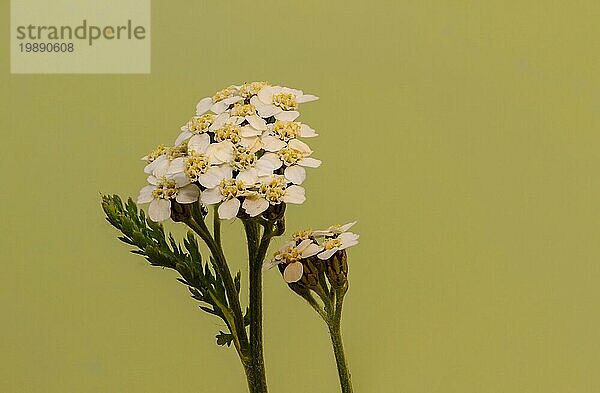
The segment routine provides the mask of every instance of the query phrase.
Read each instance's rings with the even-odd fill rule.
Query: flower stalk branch
[[[347,231],[355,224],[350,223],[342,226],[334,226],[322,231],[303,230],[294,233],[293,239],[277,252],[274,259],[265,265],[266,269],[277,265],[289,287],[309,303],[327,325],[331,340],[341,387],[342,393],[353,393],[350,373],[344,350],[341,331],[341,323],[344,297],[348,289],[348,270],[346,249],[358,243],[358,235]],[[315,293],[320,302],[312,294]]]
[[[233,315],[233,320],[232,333],[239,347],[239,354],[243,363],[248,354],[247,349],[249,345],[244,323],[244,320],[237,290],[223,251],[220,245],[218,244],[210,233],[202,216],[199,204],[195,203],[192,207],[192,216],[183,220],[205,243],[208,247],[212,255],[212,262],[215,269],[219,274],[223,280],[228,303],[228,307]]]

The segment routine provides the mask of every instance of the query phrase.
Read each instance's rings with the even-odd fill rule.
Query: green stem
[[[213,216],[213,234],[215,241],[218,246],[218,247],[222,249],[221,236],[221,221],[218,215],[218,209],[217,205],[214,205]]]
[[[231,333],[238,337],[240,348],[240,355],[243,363],[248,344],[248,339],[245,328],[242,311],[237,291],[226,260],[223,252],[220,246],[211,235],[199,211],[199,206],[195,205],[193,208],[193,218],[186,219],[185,222],[191,229],[199,235],[206,244],[211,252],[214,262],[214,267],[222,278],[224,283],[227,299],[233,315],[235,331]]]
[[[341,320],[342,314],[343,294],[336,291],[335,313],[330,318],[328,324],[338,371],[342,393],[352,393],[353,391],[351,381],[351,377],[345,355],[341,332]]]
[[[330,333],[334,352],[339,376],[341,388],[342,393],[352,393],[353,391],[351,381],[351,377],[346,360],[344,350],[341,333],[340,327],[338,326],[336,327],[330,327]]]
[[[261,238],[259,222],[249,219],[243,220],[247,238],[249,259],[249,307],[250,329],[250,350],[252,366],[254,377],[253,381],[260,392],[267,392],[266,376],[264,362],[262,316],[262,265],[271,239],[273,235],[273,224],[269,223],[265,224],[265,228]]]

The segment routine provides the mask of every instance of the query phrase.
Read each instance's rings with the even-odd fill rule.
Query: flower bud
[[[343,294],[348,290],[348,282],[347,278],[348,274],[347,255],[345,250],[340,250],[335,253],[325,262],[326,266],[326,274],[329,281],[331,285],[334,289],[341,290]]]
[[[177,203],[174,199],[171,203],[171,219],[175,222],[183,222],[187,219],[191,217],[191,205]]]
[[[278,203],[280,204],[270,205],[268,209],[261,215],[268,220],[274,221],[280,219],[284,216],[286,205],[285,203]]]
[[[308,288],[313,290],[319,286],[319,266],[323,263],[315,257],[309,257],[311,258],[301,260],[303,267],[303,273],[302,277],[300,281]]]
[[[310,290],[308,288],[302,280],[301,280],[297,282],[287,283],[290,289],[302,297],[306,297],[310,294]],[[284,264],[281,264],[277,265],[279,270],[283,277],[283,275],[285,270],[285,266]]]

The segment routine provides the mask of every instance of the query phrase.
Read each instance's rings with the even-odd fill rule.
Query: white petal
[[[171,179],[175,181],[177,189],[178,188],[180,188],[190,184],[191,181],[184,172],[180,172],[169,176],[169,179]]]
[[[287,283],[291,283],[299,281],[302,277],[303,273],[303,266],[301,262],[293,262],[295,263],[288,264],[285,269],[283,275],[284,279]]]
[[[251,116],[247,116],[246,119],[250,125],[254,128],[258,130],[266,130],[267,126],[265,120],[257,115],[253,115]]]
[[[279,264],[281,262],[275,259],[267,262],[266,262],[262,265],[262,269],[265,270],[271,269],[273,267]]]
[[[206,149],[206,153],[211,163],[218,164],[229,162],[233,159],[233,150],[234,146],[231,141],[223,141],[221,142],[212,144]]]
[[[281,90],[281,92],[286,93],[290,93],[294,95],[296,97],[300,97],[304,95],[303,91],[301,90],[286,87],[282,87]]]
[[[223,196],[222,195],[219,187],[214,188],[205,190],[201,194],[201,201],[206,205],[210,205],[218,203],[222,201],[223,200]]]
[[[319,99],[319,97],[312,95],[306,94],[308,95],[304,95],[297,97],[296,101],[299,103],[305,103],[315,101]]]
[[[266,136],[262,138],[263,146],[263,147],[266,151],[273,152],[278,151],[282,149],[286,146],[285,142],[275,137],[271,136]]]
[[[279,157],[274,153],[265,153],[262,157],[257,160],[256,167],[259,172],[259,176],[263,176],[271,174],[274,171],[280,168],[283,164]]]
[[[225,98],[225,99],[220,102],[222,102],[227,105],[230,105],[243,100],[244,99],[240,96],[232,96],[234,97]]]
[[[247,138],[250,137],[259,136],[263,133],[261,131],[257,129],[250,125],[246,125],[241,128],[240,135]]]
[[[294,166],[287,167],[284,172],[285,178],[294,184],[302,184],[306,177],[306,173],[305,169],[301,166],[297,165],[292,165]]]
[[[333,254],[339,250],[337,248],[333,248],[333,249],[323,251],[323,252],[317,255],[318,258],[322,260],[326,260],[330,258]]]
[[[232,168],[228,165],[224,165],[217,167],[220,172],[219,176],[221,180],[222,179],[231,179],[232,177]]]
[[[239,143],[242,146],[252,150],[254,152],[258,151],[262,147],[262,143],[260,139],[260,137],[256,136],[252,137],[243,137]]]
[[[234,198],[224,202],[219,206],[218,210],[219,218],[224,219],[231,219],[235,217],[238,213],[240,206],[240,202],[238,198]]]
[[[153,185],[158,185],[159,183],[159,179],[155,176],[153,175],[149,175],[147,179],[148,183],[152,184]]]
[[[342,245],[338,248],[341,250],[343,250],[358,244],[359,243],[358,240],[353,240],[355,241],[350,241],[346,243],[342,243]]]
[[[346,232],[347,231],[358,222],[356,221],[352,221],[354,222],[351,222],[341,226],[340,228],[342,232]]]
[[[311,243],[303,250],[301,254],[303,258],[307,258],[316,254],[323,250],[323,247],[318,245],[314,243]]]
[[[346,232],[339,235],[340,240],[341,238],[342,244],[339,248],[341,249],[345,249],[354,245],[358,244],[359,235],[350,232]]]
[[[301,124],[299,134],[299,136],[304,137],[314,137],[318,136],[314,129],[305,124]]]
[[[203,186],[207,188],[211,189],[217,186],[223,178],[223,172],[217,167],[210,167],[207,172],[198,176],[198,182]]]
[[[171,162],[168,169],[166,173],[167,175],[171,175],[184,172],[187,159],[187,158],[182,157],[178,157],[172,161]]]
[[[201,134],[195,135],[189,140],[188,145],[188,150],[193,151],[199,153],[204,153],[210,144],[210,137],[206,132]]]
[[[199,102],[196,107],[196,116],[200,116],[205,113],[209,110],[213,103],[213,101],[211,97],[206,97],[199,101]]]
[[[354,241],[358,239],[359,237],[359,235],[351,232],[343,232],[345,233],[341,233],[338,237],[342,242],[350,241]]]
[[[170,165],[170,161],[165,156],[165,159],[160,161],[156,160],[155,162],[158,161],[158,162],[154,167],[152,174],[157,177],[161,177],[166,175]]]
[[[148,164],[144,167],[144,173],[148,174],[152,174],[152,173],[154,169],[157,164],[155,159],[154,161]]]
[[[164,199],[153,199],[150,204],[148,209],[148,213],[149,217],[152,221],[159,222],[167,220],[170,216],[171,212],[171,204],[170,200]]]
[[[227,104],[223,101],[221,101],[211,106],[210,110],[215,113],[218,114],[220,114],[224,112],[228,109],[229,105],[230,104]]]
[[[265,199],[259,196],[255,195],[256,196],[252,196],[246,197],[242,206],[246,212],[252,217],[254,217],[260,214],[266,210],[269,206],[269,202]]]
[[[193,133],[189,131],[183,131],[177,138],[175,142],[175,146],[178,146],[184,141],[193,135]]]
[[[147,185],[141,189],[138,196],[137,201],[138,204],[142,204],[151,202],[154,198],[153,199],[152,193],[156,188],[155,186],[151,185]]]
[[[313,152],[312,151],[309,146],[305,143],[297,139],[293,139],[288,142],[288,146],[291,148],[299,151],[306,155],[308,155]]]
[[[214,113],[219,114],[220,114],[224,112],[228,109],[230,105],[244,99],[241,97],[236,96],[234,97],[227,98],[219,102],[212,105],[211,109]]]
[[[230,116],[228,112],[225,112],[218,115],[213,122],[209,127],[209,131],[213,131],[223,127],[224,124],[226,123]]]
[[[235,124],[238,125],[244,122],[245,118],[240,116],[232,116],[228,119],[227,123]]]
[[[160,155],[162,156],[157,157],[154,161],[145,166],[144,171],[144,172],[148,174],[152,174],[157,166],[162,162],[169,159],[164,155]]]
[[[266,86],[258,92],[257,97],[259,101],[265,104],[272,104],[272,100],[274,92],[274,88],[270,86]]]
[[[283,110],[279,108],[272,105],[269,106],[259,107],[257,107],[257,111],[260,116],[264,118],[268,118],[277,114],[281,112]]]
[[[282,121],[293,121],[299,117],[300,113],[297,111],[282,111],[282,112],[275,114],[275,119]]]
[[[314,242],[310,239],[303,239],[296,247],[296,248],[298,251],[302,251],[310,245],[310,244]],[[292,245],[295,243],[291,242],[291,246]]]
[[[282,199],[284,203],[302,204],[306,200],[305,193],[305,189],[297,185],[292,185],[286,189],[285,194]]]
[[[316,168],[320,166],[322,162],[320,160],[308,157],[301,159],[298,161],[298,165],[300,165],[306,167]]]
[[[254,96],[250,98],[250,104],[251,104],[256,108],[259,113],[260,114],[262,110],[263,111],[271,107],[271,103],[266,103],[260,100],[258,96]]]
[[[250,168],[250,169],[242,171],[236,176],[236,179],[240,180],[246,184],[248,185],[252,185],[258,182],[258,172],[256,168]]]
[[[192,203],[197,201],[200,194],[200,189],[194,184],[189,184],[178,190],[176,198],[176,202],[183,204]]]

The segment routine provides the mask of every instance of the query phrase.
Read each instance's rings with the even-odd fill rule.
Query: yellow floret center
[[[255,115],[256,113],[256,108],[251,104],[241,104],[237,103],[239,104],[235,104],[231,110],[231,115],[234,116],[238,116],[242,117]]]
[[[257,159],[256,155],[249,149],[244,147],[239,146],[234,149],[232,166],[237,170],[244,170],[249,168],[254,167],[255,163],[256,163]]]
[[[295,247],[289,247],[285,249],[286,250],[276,252],[275,254],[275,258],[281,260],[285,261],[287,263],[291,263],[299,261],[302,257],[302,255],[300,251]]]
[[[230,86],[220,91],[216,92],[214,96],[213,95],[213,100],[215,103],[231,97],[235,96],[238,90],[234,87]]]
[[[342,243],[341,239],[337,238],[333,239],[329,239],[327,240],[323,243],[323,247],[327,250],[330,250],[334,248],[339,247],[343,244]]]
[[[225,179],[221,181],[220,186],[221,195],[227,199],[232,199],[238,196],[244,189],[244,184],[242,181],[234,179]]]
[[[190,179],[195,180],[201,175],[205,173],[209,167],[209,159],[205,154],[193,152],[188,158],[185,164],[184,172]]]
[[[159,145],[152,151],[147,155],[147,159],[148,163],[150,163],[154,161],[160,156],[166,154],[168,150],[164,145]]]
[[[173,199],[177,195],[177,191],[176,182],[173,180],[168,180],[165,178],[163,178],[152,193],[153,198],[158,199]]]
[[[298,106],[295,95],[291,93],[280,93],[273,96],[273,104],[285,110],[295,110]]]
[[[200,133],[205,132],[208,128],[214,121],[217,116],[208,113],[201,116],[195,116],[189,121],[187,126],[189,131],[195,133]]]
[[[297,122],[289,121],[284,121],[276,120],[272,127],[273,133],[280,139],[286,141],[296,138],[300,132],[301,124]]]
[[[341,225],[337,224],[339,225],[334,225],[329,228],[328,230],[330,233],[339,235],[339,234],[343,233],[343,231],[341,227]]]
[[[285,194],[286,186],[287,184],[284,178],[280,177],[277,177],[267,183],[263,183],[260,187],[259,192],[270,202],[275,203],[279,203]]]
[[[286,166],[290,166],[296,164],[300,159],[304,158],[304,157],[303,153],[298,150],[291,148],[287,147],[282,149],[277,153],[280,159],[284,162]]]
[[[254,95],[258,94],[258,93],[261,89],[271,85],[267,82],[249,82],[251,83],[246,83],[241,86],[240,89],[240,95],[244,98],[248,98]]]
[[[221,128],[215,131],[215,136],[217,141],[221,141],[228,140],[235,144],[240,142],[242,138],[240,134],[241,128],[239,125],[232,124],[228,123]]]
[[[312,234],[313,236],[313,231],[310,229],[305,229],[294,232],[292,235],[292,238],[297,241],[305,240],[311,238]]]
[[[187,143],[182,143],[181,145],[174,147],[169,147],[167,153],[168,157],[172,160],[176,158],[182,157],[187,155]]]

